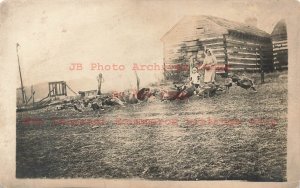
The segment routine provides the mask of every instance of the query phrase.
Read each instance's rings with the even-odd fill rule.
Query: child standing
[[[195,66],[192,70],[192,72],[190,76],[190,83],[196,87],[197,88],[199,88],[200,84],[200,74],[199,74],[197,69]]]

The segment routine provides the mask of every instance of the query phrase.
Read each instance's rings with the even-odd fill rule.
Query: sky
[[[104,65],[124,65],[126,69],[122,71],[102,71],[106,83],[103,87],[109,89],[115,87],[122,89],[132,87],[135,81],[134,72],[130,69],[134,63],[147,65],[163,63],[163,45],[160,38],[168,31],[185,15],[211,15],[235,21],[242,22],[249,17],[255,17],[258,21],[258,28],[271,33],[275,25],[280,19],[290,17],[289,13],[294,7],[294,1],[242,1],[216,0],[212,1],[192,0],[181,1],[177,0],[154,0],[150,1],[142,0],[102,0],[98,1],[94,0],[85,1],[81,0],[68,1],[64,0],[34,1],[5,1],[1,3],[1,53],[6,61],[10,62],[11,70],[15,71],[16,78],[11,80],[18,86],[20,82],[18,75],[16,48],[16,43],[20,43],[19,52],[24,84],[29,85],[43,82],[87,78],[95,79],[100,71],[90,70],[91,63],[97,63]],[[142,86],[155,81],[162,77],[162,71],[138,71]],[[74,71],[69,70],[71,63],[79,63],[83,64],[83,70]]]

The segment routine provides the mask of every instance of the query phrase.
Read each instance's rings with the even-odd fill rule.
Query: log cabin
[[[189,76],[189,69],[170,69],[167,67],[187,67],[183,65],[190,65],[190,57],[196,57],[196,66],[201,66],[204,59],[204,49],[208,48],[212,50],[217,59],[218,65],[217,73],[226,73],[234,71],[261,71],[268,72],[273,70],[273,56],[271,35],[253,26],[216,17],[200,15],[202,16],[185,16],[160,39],[163,43],[164,69],[165,78],[180,80]],[[175,64],[179,66],[169,66]]]
[[[280,20],[275,26],[271,34],[272,41],[273,47],[273,53],[274,69],[277,70],[281,70],[288,69],[288,54],[287,35],[286,24],[284,20]]]

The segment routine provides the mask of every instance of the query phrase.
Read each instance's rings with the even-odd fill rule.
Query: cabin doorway
[[[189,70],[189,74],[191,78],[193,68],[197,68],[197,70],[198,74],[200,70],[199,69],[200,67],[203,63],[205,57],[204,50],[204,46],[203,48],[202,44],[198,43],[197,46],[197,50],[193,51],[190,52],[189,65],[190,69]]]

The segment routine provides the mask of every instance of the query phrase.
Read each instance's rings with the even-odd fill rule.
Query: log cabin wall
[[[179,80],[189,77],[189,57],[193,54],[197,54],[197,60],[199,63],[195,66],[199,66],[203,63],[204,57],[204,46],[211,49],[216,56],[218,62],[223,72],[224,72],[224,47],[223,34],[227,30],[206,18],[200,19],[196,16],[194,17],[189,17],[189,19],[183,19],[179,22],[163,37],[162,42],[163,40],[164,63],[166,68],[165,71],[165,77],[168,79],[179,79],[173,77],[174,75],[180,77]]]
[[[171,75],[179,74],[179,77],[187,77],[189,74],[189,58],[191,54],[197,53],[198,67],[203,63],[204,55],[204,48],[208,48],[212,50],[217,59],[218,64],[218,68],[217,72],[222,73],[230,71],[258,71],[263,70],[267,72],[273,70],[273,60],[272,43],[269,34],[261,30],[238,23],[219,18],[208,16],[191,16],[183,19],[179,22],[168,32],[162,37],[163,45],[165,72],[166,79],[167,78],[175,79]]]
[[[176,60],[181,56],[185,56],[187,52],[196,52],[200,49],[204,49],[200,42],[203,42],[203,44],[212,43],[216,42],[215,39],[222,39],[222,33],[226,32],[225,29],[205,19],[201,20],[198,20],[197,17],[193,17],[190,19],[183,19],[178,23],[168,32],[166,37],[163,39],[164,47],[164,57],[165,63],[178,63]]]
[[[265,38],[257,36],[245,34],[234,31],[229,31],[229,35],[225,35],[227,56],[228,58],[228,71],[258,71],[263,70],[266,72],[272,71],[273,67],[272,56],[272,44],[270,38]]]
[[[284,20],[280,20],[275,26],[271,35],[273,47],[273,55],[274,69],[277,70],[281,70],[288,69],[288,53],[287,34],[286,25]]]

